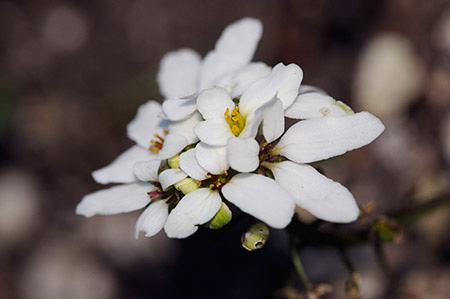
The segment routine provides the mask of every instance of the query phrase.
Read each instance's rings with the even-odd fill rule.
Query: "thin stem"
[[[302,283],[307,290],[310,291],[313,289],[313,286],[308,279],[301,262],[300,258],[299,253],[296,247],[296,239],[295,237],[291,235],[290,250],[290,254],[293,266],[294,266],[295,273]]]
[[[380,240],[376,240],[374,243],[374,248],[376,257],[379,264],[384,274],[389,281],[392,281],[392,272],[386,258],[382,245],[383,245]]]
[[[388,283],[388,293],[392,294],[395,298],[396,298],[400,297],[398,295],[397,280],[395,276],[394,276],[391,268],[387,260],[381,240],[378,239],[374,241],[374,249],[378,264],[379,264],[382,271],[385,276]]]
[[[352,262],[351,261],[347,255],[344,248],[338,248],[338,250],[340,254],[342,260],[344,264],[350,273],[351,274],[355,273],[355,269]]]
[[[410,225],[415,223],[422,219],[423,217],[427,216],[433,212],[442,208],[450,208],[450,193],[445,193],[434,198],[426,202],[404,210],[395,212],[388,215],[394,219],[402,225]]]

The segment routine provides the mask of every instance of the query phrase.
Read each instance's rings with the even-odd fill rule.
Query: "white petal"
[[[127,133],[128,137],[142,147],[146,149],[150,146],[150,142],[154,137],[153,135],[156,133],[162,136],[164,135],[163,129],[167,128],[168,124],[167,120],[162,119],[158,116],[162,110],[161,111],[161,106],[158,102],[152,101],[148,101],[148,102],[140,106],[135,117],[127,126]]]
[[[147,193],[156,190],[155,186],[145,183],[135,183],[133,184],[129,184],[116,186],[98,191],[84,196],[80,203],[77,205],[76,214],[85,216],[86,217],[90,217],[96,214],[105,215],[109,215],[130,212],[143,208],[151,201]]]
[[[235,170],[241,172],[251,172],[257,169],[259,165],[259,150],[260,150],[258,142],[255,139],[251,138],[246,139],[234,137],[229,139],[227,145],[227,153],[228,161],[231,167]]]
[[[278,99],[274,98],[272,100],[259,107],[254,110],[252,110],[249,114],[245,115],[245,126],[241,133],[239,134],[239,138],[253,138],[257,135],[259,127],[262,121],[265,114],[265,112],[268,108],[270,106]]]
[[[322,175],[312,167],[304,164],[300,165],[289,161],[278,163],[265,163],[264,165],[270,168],[274,175],[276,182],[288,192],[299,206],[307,210],[317,217],[324,220],[332,222],[351,222],[357,219],[359,215],[359,209],[351,193],[342,185]]]
[[[226,199],[237,206],[244,212],[249,214],[263,221],[272,227],[277,228],[285,228],[290,222],[294,213],[295,204],[290,195],[273,180],[264,176],[256,174],[237,174],[222,188],[222,192]]]
[[[235,107],[235,105],[227,91],[225,89],[218,87],[210,89],[204,91],[198,96],[197,101],[198,110],[199,110],[205,120],[219,118],[224,118],[224,114],[227,110],[227,109],[231,112]]]
[[[165,54],[160,63],[160,68],[157,75],[157,79],[161,92],[165,98],[169,98],[183,96],[191,94],[197,91],[198,83],[198,78],[200,67],[201,58],[199,54],[190,49],[182,49]]]
[[[214,174],[221,174],[225,172],[229,167],[227,156],[226,146],[218,147],[210,146],[202,142],[197,144],[195,154],[198,162],[201,166],[204,169],[208,172]]]
[[[177,121],[182,120],[187,118],[195,111],[197,107],[195,99],[190,99],[172,98],[164,101],[162,105],[162,109],[165,116],[169,119],[173,121]]]
[[[279,138],[283,134],[285,125],[284,117],[284,113],[282,103],[279,99],[276,99],[273,104],[268,106],[264,111],[263,124],[263,133],[264,137],[267,142],[271,142]]]
[[[299,95],[302,94],[311,93],[309,92],[319,93],[324,95],[328,95],[329,94],[320,88],[315,86],[302,84],[299,88]]]
[[[297,96],[300,84],[303,77],[303,73],[300,67],[294,64],[285,65],[279,62],[272,70],[270,75],[266,78],[261,79],[250,86],[244,93],[241,98],[239,103],[242,113],[247,114],[251,111],[263,105],[276,97],[283,103],[283,109],[285,109],[291,105]]]
[[[144,161],[136,162],[133,167],[134,173],[137,178],[142,181],[149,181],[153,182],[158,181],[158,171],[161,164],[161,160],[155,160],[157,159],[150,161]]]
[[[329,96],[314,92],[310,92],[299,95],[291,106],[285,110],[285,116],[290,118],[299,119],[305,119],[321,117],[326,116],[343,116],[351,114],[354,114],[350,107],[341,102],[336,100]]]
[[[158,200],[150,205],[140,216],[137,221],[135,227],[135,238],[137,241],[140,232],[145,232],[145,237],[150,237],[156,235],[163,228],[168,216],[168,204],[166,204],[164,200]]]
[[[168,187],[169,187],[179,182],[188,176],[188,175],[181,170],[177,168],[173,168],[175,169],[167,169],[160,173],[159,177],[159,181],[164,192]]]
[[[107,166],[97,170],[92,173],[92,176],[96,182],[101,184],[116,183],[129,183],[138,181],[133,171],[133,165],[138,161],[148,160],[152,160],[156,158],[156,154],[153,153],[136,145],[134,145],[121,154],[112,162]]]
[[[180,167],[187,175],[196,180],[204,180],[206,177],[207,172],[201,167],[195,156],[195,149],[189,149],[189,150],[181,154],[179,159],[179,163]]]
[[[260,79],[270,76],[271,69],[272,68],[261,62],[256,63],[251,63],[228,75],[219,80],[216,85],[225,88],[232,98],[239,98],[252,84]]]
[[[170,158],[178,154],[183,149],[188,145],[188,141],[187,140],[184,136],[177,134],[173,134],[169,133],[165,138],[164,143],[162,148],[159,152],[156,158],[162,160]]]
[[[213,191],[207,188],[200,188],[184,196],[178,204],[171,212],[164,227],[166,234],[172,238],[184,238],[189,236],[196,232],[198,228],[197,226],[205,223],[212,219],[221,206],[221,199],[219,194],[217,191]]]
[[[360,112],[355,114],[340,117],[330,116],[319,118],[315,118],[301,121],[292,126],[282,137],[280,141],[275,148],[274,152],[282,155],[293,161],[300,163],[308,163],[318,161],[343,154],[348,151],[361,147],[370,143],[380,135],[384,131],[384,126],[379,119],[367,112]]]
[[[190,144],[194,143],[198,141],[198,137],[196,136],[194,132],[194,128],[202,119],[200,113],[196,112],[192,114],[186,119],[181,121],[175,121],[170,123],[169,128],[169,133],[172,134],[172,133],[177,134],[184,136],[187,140],[188,144]]]
[[[227,74],[236,70],[250,62],[253,56],[262,33],[262,25],[260,21],[252,18],[244,18],[228,26],[223,32],[216,44],[215,49],[208,53],[202,63],[200,73],[200,91],[214,86],[214,84],[218,79]]]
[[[201,141],[209,145],[214,146],[223,146],[227,144],[228,139],[234,136],[229,125],[226,121],[224,117],[220,119],[210,119],[205,121],[201,121],[194,129],[195,133]]]

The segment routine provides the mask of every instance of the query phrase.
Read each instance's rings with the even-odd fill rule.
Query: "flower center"
[[[151,145],[148,150],[154,153],[158,153],[162,148],[164,143],[164,138],[162,137],[158,134],[154,134],[154,139],[150,140]],[[165,129],[163,130],[165,134],[168,134],[168,130]]]
[[[209,173],[208,172],[207,179],[206,179],[202,181],[198,181],[197,183],[199,187],[204,187],[209,188],[212,190],[220,190],[229,180],[230,179],[227,172],[224,172],[226,173],[220,175],[216,175]]]
[[[279,154],[274,152],[274,144],[273,142],[271,143],[264,143],[260,145],[260,149],[259,156],[260,162],[279,162],[287,160]]]
[[[239,107],[237,106],[231,111],[231,115],[230,116],[230,111],[228,107],[223,116],[229,125],[233,134],[237,137],[241,133],[245,126],[245,120],[241,114],[239,112]]]

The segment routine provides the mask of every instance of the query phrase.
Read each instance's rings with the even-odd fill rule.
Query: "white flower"
[[[250,63],[262,32],[261,21],[245,18],[226,28],[214,48],[202,61],[196,52],[186,49],[169,53],[162,59],[158,79],[161,91],[167,100],[161,105],[151,100],[140,107],[135,118],[127,125],[127,135],[137,144],[122,154],[108,166],[94,172],[93,177],[98,182],[123,184],[86,195],[78,205],[76,212],[87,217],[97,214],[108,215],[145,209],[136,222],[135,231],[136,239],[142,231],[149,238],[163,229],[169,237],[184,238],[196,232],[199,226],[212,221],[222,206],[229,202],[243,211],[275,228],[284,228],[290,223],[296,204],[306,209],[319,218],[334,222],[349,222],[358,218],[358,208],[352,195],[346,188],[322,175],[306,163],[323,160],[370,143],[382,133],[384,126],[378,119],[367,112],[354,113],[348,106],[326,95],[319,89],[301,84],[303,73],[298,65],[278,63],[273,69],[262,63]],[[285,117],[301,120],[284,132]]]
[[[127,150],[107,166],[93,172],[92,175],[95,181],[102,184],[115,183],[130,183],[139,181],[134,174],[133,169],[133,165],[139,161],[149,161],[155,159],[163,160],[172,157],[178,153],[189,144],[197,142],[198,138],[194,133],[193,129],[201,119],[201,115],[197,112],[190,115],[190,117],[181,121],[170,122],[159,117],[162,110],[160,104],[154,101],[150,101],[140,106],[135,117],[127,126],[127,136],[137,144]]]
[[[176,155],[177,154],[188,145],[194,143],[198,141],[198,137],[194,134],[194,128],[202,119],[200,113],[194,112],[186,119],[178,121],[172,121],[168,126],[168,134],[165,139],[162,147],[158,154],[157,158],[162,160],[167,159]]]
[[[217,171],[220,175],[207,175],[195,158],[197,149],[191,149],[185,153],[187,160],[183,162],[180,155],[180,166],[183,171],[191,177],[197,177],[199,180],[200,188],[188,194],[182,198],[180,202],[171,212],[164,227],[168,236],[174,238],[184,238],[192,234],[198,229],[198,225],[208,222],[220,209],[222,202],[220,191],[227,200],[237,206],[244,212],[249,214],[265,222],[269,225],[275,228],[284,228],[290,222],[294,212],[295,205],[293,200],[290,195],[273,180],[262,175],[252,173],[231,175],[227,173],[226,169],[217,166]]]
[[[359,214],[359,209],[351,193],[343,186],[327,178],[305,163],[310,163],[330,158],[371,143],[375,139],[383,132],[384,126],[379,119],[367,112],[361,112],[354,114],[347,106],[343,105],[324,95],[312,94],[306,98],[306,93],[299,101],[305,101],[305,105],[299,105],[286,113],[292,116],[301,116],[308,119],[299,122],[291,126],[272,149],[270,143],[263,151],[263,166],[271,170],[276,182],[288,192],[299,206],[307,210],[317,217],[321,219],[333,222],[350,222],[356,220]],[[287,158],[289,161],[275,162],[282,157]],[[309,103],[313,96],[318,101]]]
[[[197,157],[201,166],[213,174],[218,174],[216,167],[209,165],[212,156],[221,157],[220,161],[227,160],[233,169],[242,172],[252,172],[260,165],[257,156],[259,149],[259,145],[254,139],[257,134],[259,126],[263,122],[262,128],[264,137],[270,142],[278,138],[284,132],[284,107],[288,107],[295,101],[302,78],[302,71],[297,65],[293,64],[286,66],[281,63],[274,67],[269,76],[254,83],[244,92],[237,106],[226,90],[218,87],[204,91],[198,96],[197,101],[198,110],[205,120],[199,123],[194,129],[201,142],[197,146],[199,150]]]
[[[161,164],[161,160],[154,160],[135,163],[134,168],[135,175],[143,182],[115,186],[86,195],[78,205],[75,212],[86,217],[91,217],[97,214],[102,215],[109,215],[129,212],[137,210],[148,206],[138,219],[135,228],[135,237],[138,238],[140,232],[143,231],[147,237],[157,234],[165,225],[169,212],[169,206],[171,202],[178,200],[178,195],[175,188],[169,188],[187,178],[187,174],[178,168],[170,168],[165,170],[158,174]]]
[[[107,166],[97,170],[92,173],[94,180],[98,183],[104,184],[113,183],[130,183],[139,181],[134,174],[133,169],[133,164],[139,161],[156,159],[156,152],[161,148],[164,141],[165,131],[168,126],[169,122],[158,117],[162,110],[160,103],[154,101],[150,101],[140,106],[134,119],[127,126],[127,136],[137,144],[128,149]],[[152,148],[154,152],[148,149]]]
[[[211,51],[201,60],[200,55],[191,49],[183,49],[166,54],[161,61],[158,77],[158,82],[161,87],[161,91],[166,100],[163,104],[164,115],[169,119],[175,121],[185,119],[196,110],[196,93],[217,85],[226,87],[228,91],[234,94],[239,94],[255,81],[268,75],[271,69],[262,63],[250,63],[262,33],[262,25],[259,20],[251,18],[244,18],[226,27],[216,44],[215,49]]]

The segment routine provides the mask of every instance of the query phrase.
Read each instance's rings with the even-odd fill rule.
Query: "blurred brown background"
[[[241,248],[239,238],[246,225],[238,225],[219,232],[203,230],[187,240],[170,240],[162,233],[153,238],[134,240],[132,231],[139,213],[87,219],[74,215],[75,206],[85,194],[103,188],[90,178],[90,172],[107,164],[133,143],[126,138],[125,126],[133,117],[138,106],[149,99],[162,100],[155,81],[158,63],[164,53],[183,47],[193,48],[203,55],[210,50],[226,25],[244,16],[252,16],[263,20],[264,33],[254,60],[273,65],[279,61],[298,64],[305,70],[304,82],[318,86],[359,110],[367,110],[381,118],[388,128],[381,138],[371,145],[322,164],[327,175],[347,186],[361,203],[375,202],[375,216],[428,200],[449,190],[450,136],[450,0],[388,0],[222,1],[127,1],[123,0],[63,1],[42,0],[38,1],[0,1],[0,298],[52,299],[69,298],[273,298],[291,276],[285,232],[272,230],[270,240],[262,251],[249,253]],[[450,267],[449,212],[444,210],[432,215],[406,231],[403,242],[387,246],[388,257],[404,298],[450,298]],[[348,275],[335,250],[310,248],[301,253],[307,270],[313,283],[328,282],[334,287],[332,298],[344,298],[343,285]],[[362,277],[363,298],[389,298],[386,279],[376,263],[370,246],[353,248],[350,255]]]

